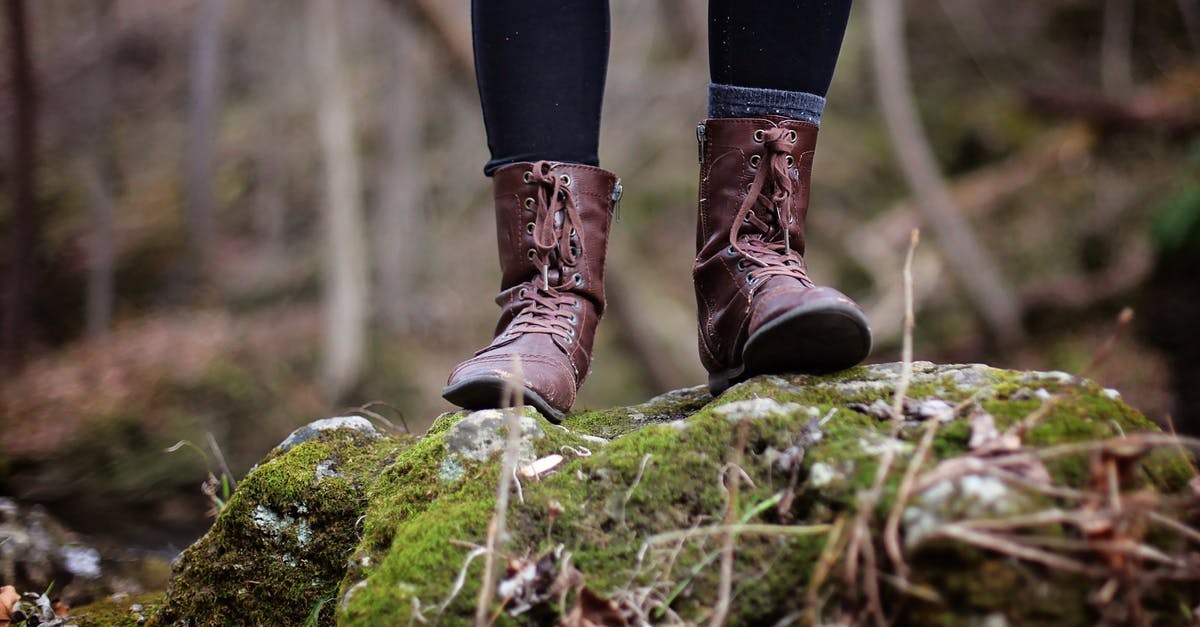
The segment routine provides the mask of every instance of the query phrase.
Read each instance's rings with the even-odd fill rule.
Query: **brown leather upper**
[[[740,361],[741,350],[752,331],[796,305],[796,297],[827,296],[809,280],[804,262],[804,227],[810,192],[810,177],[818,127],[802,121],[771,117],[710,119],[700,127],[701,139],[697,252],[693,273],[697,293],[700,355],[704,365],[711,373],[733,367]]]
[[[605,308],[604,277],[607,244],[618,179],[610,172],[591,166],[543,161],[508,165],[493,172],[499,259],[502,273],[501,290],[495,301],[503,308],[491,344],[457,367],[450,375],[449,385],[472,377],[511,373],[515,354],[520,359],[526,387],[539,395],[557,410],[564,411],[573,404],[578,387],[589,371],[595,328]]]

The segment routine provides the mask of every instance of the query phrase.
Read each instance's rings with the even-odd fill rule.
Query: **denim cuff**
[[[812,93],[711,83],[708,87],[708,118],[754,117],[766,115],[775,115],[804,121],[819,125],[826,98]]]

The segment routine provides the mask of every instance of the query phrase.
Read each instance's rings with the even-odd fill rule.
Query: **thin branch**
[[[507,379],[504,394],[506,436],[504,454],[496,492],[494,512],[488,527],[485,562],[482,584],[478,596],[475,617],[475,627],[485,627],[491,624],[492,617],[489,611],[495,587],[498,544],[505,536],[506,517],[510,499],[511,485],[520,455],[521,421],[523,414],[523,394],[520,382],[524,381],[523,370],[519,357],[513,355],[512,370]]]
[[[920,229],[912,229],[910,236],[910,241],[903,268],[904,301],[905,305],[902,350],[902,370],[900,379],[897,384],[893,401],[893,418],[900,418],[903,414],[903,406],[912,375],[913,345],[913,335],[915,328],[915,322],[912,265],[916,248],[919,242]]]
[[[717,601],[712,619],[709,623],[710,627],[719,627],[724,624],[730,610],[734,560],[734,548],[736,532],[733,528],[736,517],[737,504],[741,477],[739,471],[741,467],[750,425],[748,420],[742,419],[737,426],[737,435],[730,461],[727,465],[732,475],[728,489],[724,516],[726,531],[721,551],[720,576]]]
[[[900,544],[899,533],[900,518],[911,495],[916,476],[924,462],[940,424],[939,420],[929,420],[924,426],[924,435],[912,457],[900,485],[885,526],[884,539],[885,547],[900,579],[906,582],[909,574],[909,568],[904,559]]]
[[[684,540],[732,533],[736,535],[792,536],[797,537],[828,533],[834,527],[829,524],[801,525],[778,525],[758,523],[735,524],[737,523],[705,526],[684,530],[674,530],[653,535],[645,540],[645,544],[650,546],[669,543]]]
[[[1062,570],[1093,576],[1102,576],[1106,571],[1085,564],[1077,560],[1071,559],[992,534],[985,533],[957,524],[949,524],[936,529],[935,535],[967,543],[978,547]]]
[[[837,555],[840,550],[846,519],[845,515],[841,515],[835,521],[826,539],[826,543],[816,564],[805,595],[805,617],[807,624],[815,626],[819,621],[819,592],[822,585],[835,563]]]

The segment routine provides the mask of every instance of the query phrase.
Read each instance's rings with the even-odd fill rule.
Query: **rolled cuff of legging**
[[[819,126],[826,99],[820,95],[803,92],[710,83],[708,87],[708,117],[713,118],[734,118],[773,115],[805,121]]]

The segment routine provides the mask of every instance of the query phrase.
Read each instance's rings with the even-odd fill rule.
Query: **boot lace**
[[[753,285],[773,276],[784,276],[796,278],[806,285],[812,286],[803,258],[790,247],[790,226],[795,223],[794,198],[797,183],[790,171],[793,161],[791,150],[798,138],[794,130],[775,127],[769,129],[756,131],[756,139],[761,139],[765,149],[765,155],[752,157],[752,164],[757,170],[746,197],[735,216],[729,235],[731,248],[757,267],[750,272],[746,282]],[[743,229],[753,231],[743,234]]]
[[[575,325],[581,305],[579,297],[562,291],[582,284],[582,276],[577,273],[568,278],[564,269],[575,265],[582,252],[583,241],[576,230],[582,228],[582,220],[569,186],[569,174],[554,175],[548,162],[541,161],[534,164],[533,170],[525,175],[525,182],[535,184],[536,190],[532,197],[535,216],[532,233],[534,246],[530,257],[541,270],[540,274],[519,291],[519,296],[528,303],[515,317],[501,337],[508,338],[525,333],[542,333],[560,337],[568,345],[574,343],[576,334]],[[552,284],[551,269],[556,270],[557,283]]]

